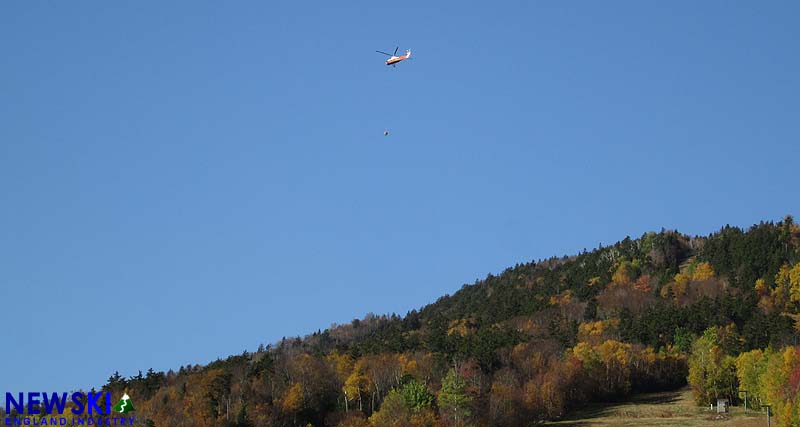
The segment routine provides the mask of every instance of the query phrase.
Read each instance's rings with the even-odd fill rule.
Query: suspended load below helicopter
[[[393,54],[391,54],[381,51],[376,50],[376,52],[389,56],[389,59],[386,60],[386,65],[390,65],[394,66],[398,63],[402,61],[410,58],[411,54],[411,49],[407,50],[405,55],[397,56],[397,52],[399,48],[399,45],[395,50]]]

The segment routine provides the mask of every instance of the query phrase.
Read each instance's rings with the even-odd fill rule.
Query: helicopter
[[[390,58],[386,60],[386,65],[396,66],[396,64],[402,61],[410,58],[411,54],[411,49],[407,50],[405,55],[397,56],[397,52],[399,48],[399,45],[395,50],[393,54],[391,54],[381,51],[376,50],[376,52],[389,56]]]

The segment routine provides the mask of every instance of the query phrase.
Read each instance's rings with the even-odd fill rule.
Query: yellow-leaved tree
[[[796,308],[799,301],[800,303],[800,263],[796,263],[790,270],[787,266],[787,273],[790,290],[790,301],[794,303]]]
[[[707,280],[715,277],[715,273],[713,268],[710,263],[706,262],[701,262],[694,266],[694,270],[692,276],[692,280],[697,281]]]
[[[342,389],[348,402],[355,400],[358,402],[358,407],[359,411],[363,411],[363,397],[369,392],[370,384],[369,379],[364,372],[362,366],[357,363],[351,373],[347,378]]]
[[[283,411],[292,414],[296,414],[302,410],[304,402],[304,395],[303,386],[299,383],[295,382],[287,390],[281,401],[281,407]]]
[[[739,384],[739,389],[747,392],[749,403],[752,407],[757,408],[764,403],[765,392],[762,389],[762,378],[766,370],[767,364],[770,354],[765,355],[762,350],[758,349],[742,353],[736,358],[736,367],[737,377]]]

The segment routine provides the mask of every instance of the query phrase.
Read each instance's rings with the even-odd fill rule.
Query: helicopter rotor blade
[[[393,56],[396,56],[397,52],[399,48],[399,46],[397,46],[394,52]]]
[[[385,52],[376,50],[376,52],[389,56],[393,56],[394,55]]]

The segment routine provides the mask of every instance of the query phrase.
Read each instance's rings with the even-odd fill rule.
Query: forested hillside
[[[789,216],[779,223],[762,223],[747,230],[727,226],[706,237],[690,237],[674,231],[651,233],[573,256],[525,263],[490,276],[405,316],[369,316],[301,338],[289,339],[203,366],[188,366],[164,373],[151,371],[126,379],[115,373],[102,388],[118,393],[127,390],[135,402],[138,422],[151,426],[519,426],[559,417],[585,402],[618,400],[639,391],[661,391],[692,384],[698,405],[719,397],[738,399],[737,389],[746,387],[754,404],[772,403],[783,420],[797,419],[800,360],[795,322],[800,307],[800,229]]]

